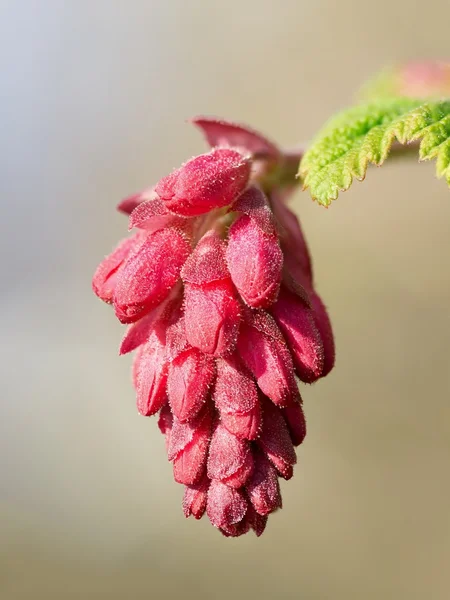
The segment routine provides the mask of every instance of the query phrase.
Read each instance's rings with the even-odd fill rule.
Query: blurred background
[[[249,123],[284,145],[307,141],[333,112],[348,105],[359,85],[383,66],[399,60],[448,57],[450,5],[444,0],[428,0],[425,10],[412,10],[408,0],[386,0],[358,4],[350,0],[230,0],[223,2],[212,0],[2,0],[0,4],[1,238],[1,292],[0,589],[1,600],[162,598],[347,600],[449,598],[450,579],[450,367],[450,196],[445,184],[434,179],[434,164],[415,165],[412,160],[370,169],[365,184],[356,184],[327,211],[313,203],[307,192],[296,195],[295,208],[303,222],[315,262],[317,285],[333,317],[338,353],[337,367],[326,380],[303,391],[309,428],[294,479],[283,485],[284,509],[272,517],[262,538],[223,539],[206,521],[185,520],[180,509],[182,488],[174,483],[156,421],[138,416],[129,374],[130,358],[116,354],[123,330],[108,309],[91,293],[90,280],[97,263],[126,233],[127,221],[114,210],[119,199],[152,183],[206,146],[185,119],[197,113],[214,114]]]

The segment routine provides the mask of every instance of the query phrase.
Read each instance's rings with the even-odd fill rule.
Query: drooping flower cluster
[[[205,511],[212,523],[226,536],[238,536],[252,529],[259,535],[264,531],[268,514],[282,506],[278,478],[290,479],[296,459],[294,447],[303,441],[306,431],[302,403],[295,376],[309,384],[326,375],[334,365],[334,345],[331,327],[324,305],[314,289],[310,256],[297,218],[284,203],[295,182],[297,155],[284,153],[259,134],[241,126],[209,118],[195,118],[194,123],[201,128],[213,150],[188,161],[150,189],[124,200],[118,209],[130,216],[130,229],[137,230],[100,263],[92,281],[95,294],[112,305],[119,320],[129,325],[120,349],[121,354],[136,350],[132,371],[139,413],[148,416],[159,413],[159,428],[165,435],[168,458],[172,462],[175,481],[184,484],[183,514],[200,519]]]

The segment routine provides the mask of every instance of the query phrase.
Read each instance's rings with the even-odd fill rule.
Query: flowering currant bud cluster
[[[154,187],[124,200],[117,208],[128,215],[134,234],[120,243],[100,264],[93,278],[93,290],[103,301],[112,304],[119,321],[129,325],[120,349],[121,355],[136,350],[132,371],[139,412],[146,417],[159,413],[159,428],[165,436],[168,458],[172,462],[175,481],[184,484],[183,514],[199,519],[206,512],[212,524],[227,536],[239,536],[253,529],[258,536],[264,531],[268,514],[282,506],[278,478],[291,479],[296,458],[294,447],[302,443],[306,430],[301,398],[295,377],[309,384],[326,375],[334,365],[334,342],[330,323],[323,303],[315,291],[310,257],[298,219],[284,202],[294,186],[299,155],[281,152],[275,145],[257,133],[239,125],[210,118],[196,118],[193,122],[202,129],[212,151],[193,158],[163,179]]]

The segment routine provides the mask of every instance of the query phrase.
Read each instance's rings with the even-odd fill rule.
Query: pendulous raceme
[[[113,306],[117,318],[128,327],[120,348],[121,355],[135,350],[133,377],[139,412],[146,417],[159,413],[159,428],[165,436],[168,459],[172,462],[175,481],[184,485],[183,514],[200,519],[205,512],[213,525],[226,536],[239,536],[253,529],[258,536],[264,531],[269,514],[282,506],[278,478],[291,479],[296,461],[295,448],[304,440],[306,426],[297,379],[309,384],[328,374],[334,364],[334,338],[326,309],[315,290],[309,252],[298,219],[285,203],[296,185],[295,174],[300,155],[282,151],[266,138],[248,128],[222,120],[202,117],[193,120],[205,136],[212,150],[191,159],[149,189],[123,200],[118,209],[129,216],[130,229],[136,231],[101,262],[93,278],[93,288],[98,297]]]

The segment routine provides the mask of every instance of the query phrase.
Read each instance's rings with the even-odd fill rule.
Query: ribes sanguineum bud
[[[185,515],[200,519],[205,512],[213,525],[226,537],[236,537],[253,530],[258,537],[264,532],[269,514],[282,507],[279,478],[291,478],[296,460],[295,447],[302,443],[306,433],[306,423],[296,377],[309,383],[327,374],[334,364],[334,339],[325,306],[315,290],[310,255],[298,219],[284,203],[295,185],[293,164],[296,154],[287,154],[263,136],[245,126],[203,116],[194,120],[212,147],[208,153],[192,158],[157,184],[120,202],[118,209],[129,216],[129,228],[137,230],[102,261],[93,278],[93,290],[104,301],[113,305],[117,318],[128,326],[120,347],[120,354],[136,351],[132,369],[139,413],[149,416],[159,412],[158,425],[165,438],[166,449],[175,480],[185,486],[182,508]]]

